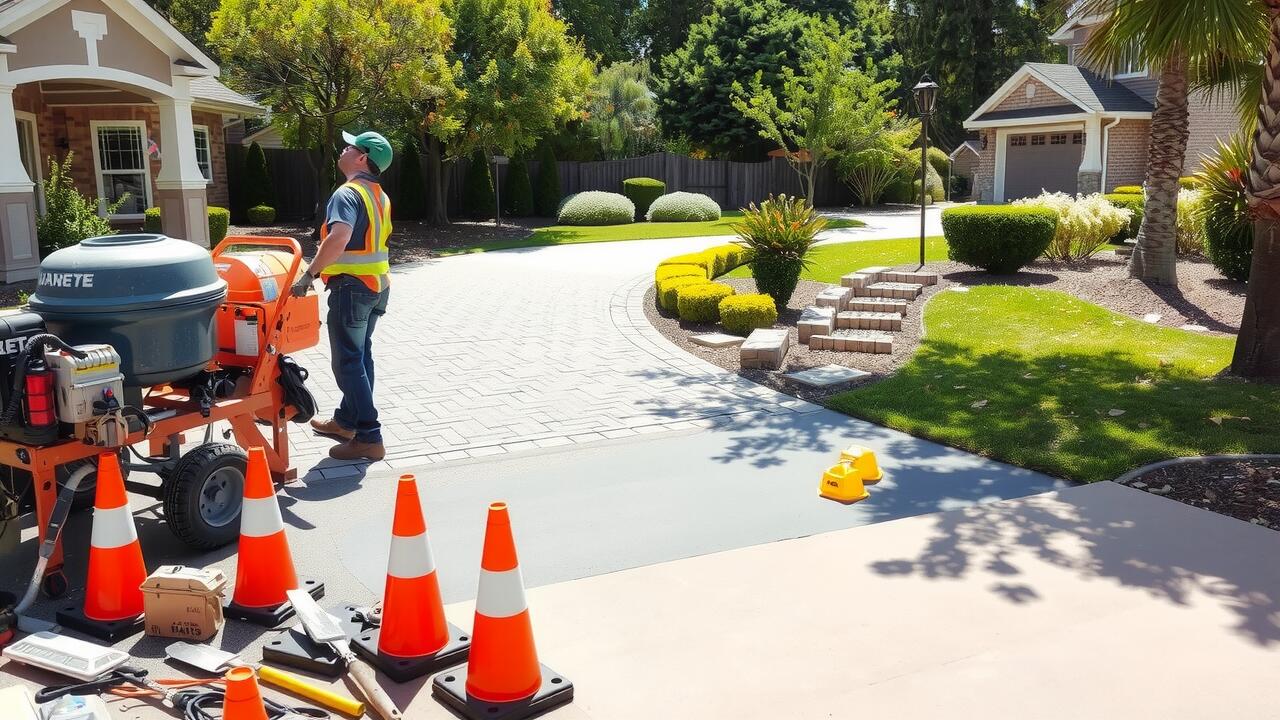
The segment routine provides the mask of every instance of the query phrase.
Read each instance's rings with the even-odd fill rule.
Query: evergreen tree
[[[647,40],[646,55],[656,60],[673,52],[684,44],[689,34],[690,29],[712,10],[713,0],[648,0],[644,9],[638,16],[639,35]]]
[[[534,191],[534,203],[537,214],[542,217],[554,217],[557,213],[560,200],[560,189],[556,157],[551,146],[545,142],[540,153],[536,187]]]
[[[419,151],[416,144],[411,140],[406,143],[397,156],[399,160],[399,179],[396,196],[392,204],[393,216],[398,219],[409,220],[418,220],[424,217],[426,206],[426,190]]]
[[[533,191],[526,162],[523,158],[513,158],[508,166],[502,188],[501,196],[503,207],[503,214],[512,217],[528,217],[534,213]]]
[[[474,219],[486,219],[495,217],[496,201],[492,177],[487,159],[482,151],[477,150],[473,155],[464,180],[462,202],[463,212]]]
[[[274,186],[272,182],[263,149],[256,141],[250,145],[245,159],[244,180],[244,201],[247,208],[263,205],[274,207],[275,201]]]
[[[588,55],[598,58],[602,65],[634,58],[638,54],[640,17],[643,9],[640,0],[553,0],[554,13],[566,23],[571,34],[581,39]]]

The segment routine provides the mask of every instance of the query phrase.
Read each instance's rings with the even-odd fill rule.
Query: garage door
[[[1041,191],[1076,193],[1077,187],[1077,175],[1083,152],[1083,132],[1063,132],[1012,134],[1008,136],[1005,157],[1005,188],[1004,196],[1006,201],[1039,195]]]

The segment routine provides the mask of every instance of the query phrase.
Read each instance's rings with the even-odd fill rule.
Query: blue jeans
[[[372,351],[372,337],[379,318],[385,314],[389,297],[389,287],[376,294],[358,278],[339,274],[328,281],[329,294],[327,324],[332,356],[332,370],[342,395],[341,403],[334,413],[334,419],[342,428],[355,431],[358,442],[382,443],[378,413],[373,398],[375,373]]]

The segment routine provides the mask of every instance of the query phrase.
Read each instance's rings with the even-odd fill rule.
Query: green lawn
[[[542,246],[634,240],[726,235],[734,235],[732,225],[740,221],[743,214],[739,211],[725,211],[720,220],[705,222],[641,222],[624,225],[604,226],[550,226],[536,229],[530,236],[517,240],[506,240],[455,248],[446,248],[439,251],[441,255],[448,255]],[[860,221],[847,219],[828,219],[828,229],[855,227],[863,225]]]
[[[1112,479],[1128,470],[1158,459],[1199,454],[1280,451],[1280,387],[1213,379],[1229,363],[1235,340],[1154,326],[1133,320],[1058,292],[997,286],[973,287],[968,293],[942,292],[925,307],[927,337],[913,358],[894,376],[865,389],[838,394],[828,401],[832,408],[916,435],[1066,478],[1083,481]]]
[[[900,239],[850,242],[825,245],[814,248],[810,254],[811,266],[802,274],[802,278],[827,283],[838,283],[843,275],[860,268],[872,266],[892,266],[919,263],[919,237]],[[942,236],[926,237],[926,261],[947,261],[947,245]],[[749,266],[741,266],[725,276],[743,278],[751,276]]]

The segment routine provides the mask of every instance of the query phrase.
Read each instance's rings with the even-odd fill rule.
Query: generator
[[[212,549],[237,540],[248,447],[263,447],[277,483],[297,477],[289,462],[287,424],[309,420],[315,404],[304,384],[306,373],[286,355],[317,345],[320,325],[318,295],[295,298],[288,290],[302,271],[302,248],[291,238],[230,236],[211,252],[182,240],[155,234],[126,234],[89,239],[52,253],[41,263],[37,288],[24,309],[0,313],[0,462],[9,472],[0,476],[0,495],[33,503],[42,540],[60,485],[74,472],[80,479],[76,505],[92,503],[96,457],[104,450],[119,453],[129,490],[162,500],[169,528],[192,548]],[[44,589],[52,596],[65,589],[60,550],[46,572]],[[186,434],[202,430],[203,440],[192,448]],[[158,484],[139,481],[137,472],[156,476]],[[230,426],[215,437],[214,424],[221,420]]]

